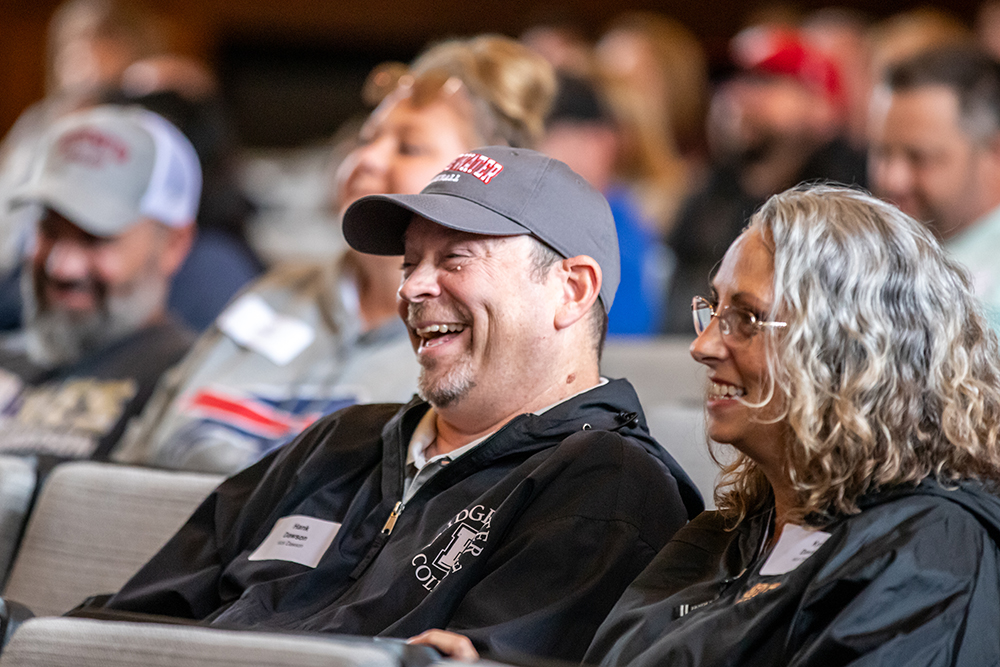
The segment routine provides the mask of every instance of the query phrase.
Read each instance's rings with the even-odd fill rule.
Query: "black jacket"
[[[865,497],[860,514],[840,519],[823,530],[832,535],[818,550],[785,575],[759,575],[768,553],[757,555],[770,517],[766,514],[743,522],[735,531],[726,531],[716,513],[706,513],[683,528],[628,589],[597,634],[585,661],[607,665],[717,666],[722,665],[1000,665],[1000,500],[970,482],[952,491],[927,481],[918,486]]]
[[[220,625],[407,637],[431,628],[448,628],[470,636],[481,650],[496,653],[520,652],[579,661],[601,621],[627,586],[682,524],[702,508],[696,489],[672,458],[650,438],[632,387],[622,379],[586,392],[540,415],[522,415],[432,477],[406,504],[390,532],[384,529],[396,503],[402,498],[407,443],[428,404],[354,406],[322,419],[292,443],[222,484],[173,538],[109,603],[110,608],[203,619]],[[316,568],[281,560],[247,560],[279,519],[290,516],[312,517],[343,524]]]

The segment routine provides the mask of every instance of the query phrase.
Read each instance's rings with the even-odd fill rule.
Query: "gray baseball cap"
[[[606,199],[564,163],[534,151],[503,146],[492,146],[474,150],[458,157],[417,195],[371,195],[360,198],[345,211],[342,230],[348,243],[357,251],[379,255],[402,255],[404,251],[404,233],[415,214],[446,227],[471,233],[496,236],[531,234],[565,258],[588,255],[601,266],[603,276],[600,297],[606,312],[610,310],[620,278],[620,255],[614,219]]]
[[[117,236],[141,218],[151,218],[174,228],[192,224],[197,213],[201,189],[201,170],[195,150],[179,130],[160,116],[142,108],[105,105],[71,114],[57,121],[46,134],[31,177],[12,197],[14,204],[35,203],[53,209],[85,231],[100,237]]]

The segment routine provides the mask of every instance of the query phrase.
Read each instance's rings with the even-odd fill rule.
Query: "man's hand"
[[[407,643],[417,645],[425,645],[435,648],[446,657],[465,662],[473,662],[479,659],[479,655],[471,642],[466,636],[443,630],[431,629],[409,639]]]

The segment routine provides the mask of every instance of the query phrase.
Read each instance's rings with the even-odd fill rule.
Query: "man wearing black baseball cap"
[[[627,381],[601,379],[598,366],[603,329],[618,279],[618,251],[613,219],[603,198],[565,165],[530,150],[490,147],[458,157],[418,195],[373,195],[356,201],[344,215],[347,242],[359,251],[404,256],[399,305],[422,369],[419,397],[404,406],[356,406],[323,418],[295,441],[222,485],[161,552],[111,600],[111,608],[192,617],[223,625],[407,637],[436,628],[458,629],[488,654],[523,653],[579,661],[595,630],[622,591],[680,525],[702,508],[691,480],[648,434],[637,398]]]

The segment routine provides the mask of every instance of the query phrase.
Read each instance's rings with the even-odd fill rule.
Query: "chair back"
[[[402,662],[394,651],[375,642],[342,640],[332,637],[237,631],[182,625],[167,625],[74,618],[31,618],[17,630],[0,657],[0,667],[194,667],[369,667],[402,667]]]
[[[29,512],[37,481],[37,463],[35,458],[28,456],[0,455],[0,585],[5,580],[10,569],[16,550],[21,538],[26,518]]]
[[[115,592],[175,533],[200,503],[222,480],[222,476],[148,469],[85,461],[61,463],[47,477],[30,517],[4,592],[6,598],[27,606],[37,616],[61,614],[76,606],[89,596]]]
[[[609,339],[605,348],[602,364],[602,374],[611,377],[624,377],[631,382],[640,399],[650,432],[684,469],[701,492],[707,509],[714,509],[713,495],[720,469],[709,453],[705,427],[704,402],[706,379],[705,367],[694,361],[689,352],[692,336],[668,336],[654,339]]]
[[[644,406],[653,402],[670,402],[701,406],[703,402],[706,380],[705,367],[693,360],[689,348],[694,336],[666,336],[655,338],[632,338],[624,337],[610,338],[605,345],[601,366],[603,375],[613,378],[626,378],[631,382]]]

